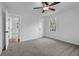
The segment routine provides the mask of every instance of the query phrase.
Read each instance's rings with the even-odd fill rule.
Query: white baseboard
[[[77,43],[73,41],[71,42],[72,41],[62,40],[61,39],[49,36],[43,36],[44,38],[48,38],[52,39],[63,42],[70,44],[72,44],[79,45],[79,43]]]
[[[22,42],[32,40],[37,39],[43,37],[42,35],[37,36],[39,37],[35,37],[30,39],[24,40],[20,40],[20,42]]]

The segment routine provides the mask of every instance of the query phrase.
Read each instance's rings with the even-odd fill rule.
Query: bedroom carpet
[[[79,56],[79,46],[77,45],[67,43],[55,40],[56,39],[44,38],[41,38],[37,39],[26,41],[19,43],[12,43],[14,44],[11,43],[9,44],[8,49],[2,52],[1,56]]]

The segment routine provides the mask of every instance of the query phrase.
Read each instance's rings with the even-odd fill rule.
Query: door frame
[[[20,16],[15,15],[11,14],[10,15],[6,9],[5,13],[5,17],[4,24],[4,43],[3,50],[7,50],[9,43],[9,39],[6,40],[6,31],[7,33],[6,28],[6,22],[9,18],[11,15],[15,16],[19,18],[19,28],[18,32],[19,30],[18,38],[18,42],[20,42]]]

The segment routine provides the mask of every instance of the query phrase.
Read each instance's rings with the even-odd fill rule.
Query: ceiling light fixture
[[[43,10],[48,11],[49,10],[49,6],[45,6],[44,8],[43,6]]]

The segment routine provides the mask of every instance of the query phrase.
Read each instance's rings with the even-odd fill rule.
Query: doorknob
[[[4,31],[4,33],[8,33],[10,31]]]

